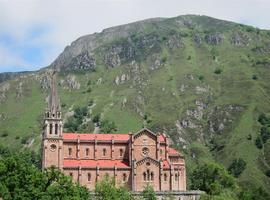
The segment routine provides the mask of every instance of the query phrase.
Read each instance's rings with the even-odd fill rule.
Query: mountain
[[[83,36],[70,44],[51,65],[36,72],[28,72],[10,75],[0,75],[0,134],[0,143],[3,147],[40,149],[42,120],[50,81],[49,71],[55,68],[58,72],[58,87],[66,129],[82,132],[96,132],[100,129],[93,123],[101,120],[101,130],[105,131],[111,126],[119,132],[125,133],[129,131],[135,132],[145,126],[156,131],[163,131],[170,136],[174,146],[185,154],[187,162],[188,169],[192,170],[196,163],[215,160],[229,168],[235,159],[242,159],[246,164],[245,169],[239,176],[240,184],[261,186],[266,190],[270,191],[270,136],[269,127],[258,118],[264,117],[267,122],[270,112],[270,31],[204,16],[186,15],[173,18],[163,18],[151,19],[106,29],[99,33]]]

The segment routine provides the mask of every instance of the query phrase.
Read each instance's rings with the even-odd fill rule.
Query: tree
[[[199,189],[205,191],[207,194],[218,195],[225,189],[229,189],[231,190],[235,189],[237,185],[235,180],[227,171],[224,167],[216,163],[206,163],[208,164],[199,165],[193,172],[191,176],[191,188],[194,189]]]
[[[231,164],[228,169],[229,173],[233,175],[233,176],[237,178],[237,176],[238,178],[245,169],[246,167],[246,162],[241,158],[237,159],[234,159],[232,163]]]
[[[255,141],[255,145],[256,145],[258,149],[262,149],[263,145],[262,141],[260,137],[261,136],[258,136]]]
[[[240,200],[269,200],[270,198],[269,194],[263,189],[260,187],[254,187],[254,186],[251,188],[243,188],[239,195],[238,195]]]
[[[82,107],[79,107],[75,108],[74,112],[74,116],[75,118],[80,120],[81,121],[82,121],[84,117],[88,115],[88,110],[86,106]]]
[[[72,116],[68,118],[66,123],[64,124],[64,128],[68,130],[66,131],[75,132],[77,131],[80,124],[80,121],[78,120],[73,116]]]
[[[270,124],[270,118],[269,118],[263,113],[259,115],[258,120],[261,124],[261,125],[265,125]]]
[[[100,114],[96,114],[93,118],[93,120],[92,118],[93,123],[99,123],[100,121]]]
[[[87,188],[77,185],[72,182],[71,178],[66,176],[56,169],[55,168],[51,168],[43,172],[38,169],[35,165],[29,162],[29,157],[31,162],[33,156],[18,154],[12,155],[0,158],[0,197],[6,200],[36,199],[47,200],[52,199],[61,200],[59,199],[81,200],[89,200],[90,196]]]
[[[115,179],[109,177],[111,176],[107,175],[101,180],[102,181],[96,183],[95,190],[96,199],[99,200],[131,200],[133,199],[132,195],[127,188],[123,186],[118,188],[115,185]]]
[[[266,143],[269,138],[270,140],[270,132],[268,128],[264,126],[263,126],[260,131],[260,135],[263,143],[265,144]]]
[[[102,120],[100,125],[101,129],[101,132],[104,133],[109,133],[117,131],[117,128],[114,122],[112,121],[107,120],[103,120],[103,122]]]
[[[157,199],[154,191],[153,187],[148,184],[144,189],[142,193],[142,197],[146,200],[155,200]]]

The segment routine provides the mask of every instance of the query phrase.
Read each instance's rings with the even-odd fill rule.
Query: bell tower
[[[42,169],[48,168],[49,167],[54,166],[60,169],[61,171],[62,167],[62,149],[63,145],[62,134],[62,129],[63,123],[62,125],[61,110],[60,103],[57,92],[56,83],[56,73],[54,70],[51,75],[50,91],[47,108],[45,110],[44,119],[44,123],[42,137]]]

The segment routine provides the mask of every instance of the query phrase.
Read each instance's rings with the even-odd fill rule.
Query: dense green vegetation
[[[130,191],[125,187],[124,186],[119,188],[115,187],[115,180],[113,179],[108,175],[104,177],[104,179],[97,183],[95,187],[95,192],[98,200],[130,200],[134,199],[132,196]]]
[[[54,63],[60,70],[57,79],[66,131],[91,132],[98,126],[100,131],[121,133],[136,132],[145,126],[155,131],[163,131],[170,136],[174,146],[184,154],[187,164],[188,174],[192,174],[195,167],[205,162],[216,162],[222,164],[237,180],[240,185],[245,185],[248,191],[260,194],[260,188],[264,191],[270,192],[270,150],[269,127],[270,101],[270,67],[269,57],[270,31],[202,16],[187,15],[168,19],[149,20],[113,28],[103,32],[89,36],[85,36],[76,41],[61,54],[59,61]],[[38,152],[40,148],[40,138],[45,100],[48,93],[47,68],[37,72],[21,74],[6,81],[0,83],[0,144],[11,147],[15,150],[28,148]],[[80,44],[95,44],[96,48],[81,47]],[[80,64],[81,69],[75,68],[76,63]],[[88,60],[79,60],[88,56]],[[94,60],[95,65],[89,61]],[[92,68],[87,68],[86,63]]]
[[[26,151],[23,153],[17,153],[1,148],[0,165],[0,197],[6,200],[29,199],[42,199],[46,200],[53,199],[75,199],[83,199],[87,200],[91,199],[91,195],[87,189],[72,182],[70,177],[64,175],[54,168],[48,169],[43,172],[40,169],[40,157],[36,152]],[[190,177],[191,185],[191,189],[197,190],[198,189],[205,191],[206,195],[202,195],[201,199],[206,200],[226,200],[230,199],[235,200],[265,200],[270,199],[270,197],[268,193],[260,187],[247,188],[246,186],[241,186],[234,177],[230,175],[226,169],[217,163],[209,162],[202,165],[198,165],[192,172]],[[95,199],[106,200],[132,200],[135,199],[125,185],[118,187],[115,186],[115,180],[108,175],[106,175],[101,181],[96,184],[95,189]],[[149,185],[147,185],[141,195],[140,199],[151,200],[155,200],[156,198],[153,188]]]
[[[22,153],[16,153],[0,146],[0,198],[7,200],[22,200],[26,199],[47,200],[88,200],[92,199],[90,192],[84,187],[73,183],[70,177],[66,176],[53,167],[42,172],[40,168],[41,164],[40,156],[36,153],[32,151],[26,151]],[[125,185],[118,187],[115,186],[115,180],[108,175],[106,175],[101,181],[96,184],[95,189],[95,199],[100,200],[134,200],[134,198]],[[147,186],[142,193],[141,198],[147,200],[155,200],[156,198],[152,187]]]
[[[236,182],[233,177],[229,175],[225,168],[217,164],[213,163],[208,163],[210,164],[205,164],[196,168],[192,174],[191,179],[191,184],[192,182],[191,188],[196,189],[200,189],[211,195],[217,195],[221,194],[224,190],[229,189],[234,190],[236,187]]]
[[[64,175],[54,168],[48,169],[43,172],[40,169],[40,159],[37,158],[36,154],[32,152],[28,152],[17,154],[9,152],[2,152],[0,159],[0,196],[5,200],[22,200],[27,199],[46,200],[55,199],[59,200],[63,199],[78,200],[89,200],[90,196],[86,188],[78,185],[73,184],[71,178]]]
[[[238,178],[245,169],[246,167],[246,162],[241,158],[237,159],[234,159],[232,163],[229,167],[228,169],[229,173],[233,175],[233,176],[237,178],[237,176]]]
[[[205,164],[197,166],[195,170],[191,173],[191,189],[199,189],[204,191],[207,193],[200,199],[207,200],[245,200],[270,199],[270,195],[264,190],[260,187],[255,186],[250,188],[245,186],[241,186],[233,176],[229,174],[227,170],[222,166],[216,163],[210,162]],[[243,165],[234,163],[242,163],[241,159],[239,159],[234,161],[232,165]],[[234,169],[237,167],[230,167]]]
[[[259,121],[262,126],[260,130],[260,135],[257,136],[255,143],[257,147],[257,148],[262,149],[264,144],[268,143],[267,142],[270,138],[270,117],[268,117],[264,114],[261,114],[259,117],[258,121]]]

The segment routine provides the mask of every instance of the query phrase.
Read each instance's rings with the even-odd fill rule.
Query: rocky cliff
[[[61,98],[61,103],[65,118],[65,123],[73,124],[81,123],[76,127],[76,131],[86,132],[99,131],[99,123],[96,119],[114,123],[118,132],[138,131],[143,125],[158,131],[163,131],[170,136],[174,145],[185,154],[189,167],[192,168],[193,164],[203,162],[207,160],[216,160],[228,167],[234,159],[242,158],[248,165],[239,178],[242,183],[257,184],[269,190],[270,178],[266,175],[269,168],[270,142],[266,142],[262,149],[256,148],[256,139],[260,133],[261,125],[258,121],[259,114],[270,114],[270,62],[269,58],[270,50],[270,31],[259,29],[244,25],[203,16],[186,15],[173,18],[161,18],[142,21],[106,29],[102,32],[84,36],[71,43],[48,68],[44,68],[37,72],[30,72],[14,76],[6,74],[0,76],[0,143],[4,145],[13,144],[23,147],[38,149],[40,142],[40,133],[43,110],[46,104],[46,98],[50,78],[47,71],[53,68],[58,70],[58,87]],[[83,106],[88,112],[79,118],[75,116]]]

